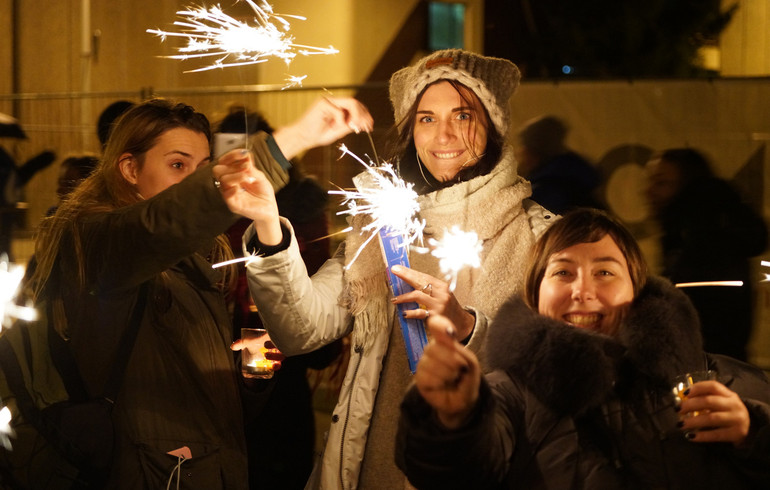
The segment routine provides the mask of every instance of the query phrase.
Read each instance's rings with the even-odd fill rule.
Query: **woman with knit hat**
[[[440,278],[438,259],[428,254],[411,254],[411,268],[394,266],[392,272],[414,287],[414,291],[392,298],[379,244],[369,243],[355,256],[369,235],[361,230],[369,223],[369,216],[354,216],[350,223],[353,229],[335,255],[311,279],[306,272],[289,222],[280,219],[282,238],[270,240],[251,227],[244,236],[247,251],[260,251],[263,258],[247,265],[252,295],[275,344],[288,356],[310,351],[352,332],[351,359],[333,417],[324,454],[308,485],[327,489],[382,488],[403,488],[407,480],[395,465],[394,456],[398,405],[411,378],[404,341],[400,333],[397,304],[415,302],[421,307],[406,311],[404,317],[421,319],[440,314],[448,317],[458,326],[456,337],[477,353],[485,336],[488,318],[507,298],[521,289],[525,258],[538,235],[556,218],[529,200],[530,184],[517,175],[512,148],[504,142],[509,126],[508,101],[518,85],[520,75],[516,66],[507,60],[485,57],[462,50],[445,50],[434,53],[395,73],[390,80],[390,97],[395,111],[396,129],[389,160],[419,194],[419,219],[426,221],[425,236],[438,238],[455,224],[466,231],[475,231],[483,242],[480,268],[461,272],[454,292]],[[261,229],[276,229],[280,222],[277,213],[256,224]],[[374,185],[364,172],[353,180],[359,189]]]

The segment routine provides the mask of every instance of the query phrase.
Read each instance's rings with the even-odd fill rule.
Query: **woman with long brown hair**
[[[372,125],[367,111],[352,99],[320,100],[292,125],[251,139],[251,150],[232,150],[212,163],[208,119],[187,105],[156,99],[134,106],[115,123],[99,166],[41,226],[36,241],[37,266],[29,284],[36,299],[45,299],[53,307],[52,322],[68,342],[89,394],[101,395],[120,339],[137,304],[146,303],[136,340],[113,411],[116,438],[115,455],[105,488],[160,488],[177,478],[177,488],[247,488],[247,467],[240,390],[243,384],[233,362],[231,322],[224,298],[231,272],[211,265],[233,256],[226,238],[221,235],[240,215],[255,219],[265,212],[262,192],[274,193],[271,183],[256,167],[277,168],[298,151],[334,141],[354,128]]]

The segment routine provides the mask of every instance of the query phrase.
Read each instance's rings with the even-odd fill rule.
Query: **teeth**
[[[601,314],[570,314],[565,316],[565,320],[569,323],[575,326],[580,327],[587,327],[592,326],[598,323],[601,318]]]
[[[433,154],[435,158],[442,159],[450,159],[458,157],[462,152],[458,151],[454,152],[448,153],[438,153],[434,152]]]

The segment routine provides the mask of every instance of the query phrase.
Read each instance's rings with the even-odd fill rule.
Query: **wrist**
[[[280,128],[275,131],[272,136],[276,144],[286,159],[291,160],[306,149],[306,145],[301,131],[299,131],[297,127],[292,125]]]
[[[466,424],[472,412],[472,406],[467,409],[459,412],[436,412],[436,417],[439,423],[446,429],[454,430],[459,428]]]
[[[257,237],[259,242],[267,246],[275,246],[282,242],[283,234],[279,219],[271,219],[267,220],[254,221],[254,224]]]

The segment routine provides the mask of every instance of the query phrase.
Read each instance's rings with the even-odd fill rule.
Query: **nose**
[[[596,298],[596,292],[592,279],[581,275],[573,281],[572,288],[572,299],[575,301],[584,302],[592,300]]]
[[[455,138],[455,129],[450,121],[440,121],[438,128],[438,138],[439,142],[443,144],[447,143],[451,141]]]

